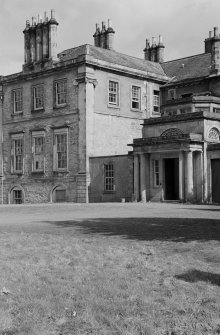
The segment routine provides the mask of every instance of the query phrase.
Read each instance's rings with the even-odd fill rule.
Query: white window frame
[[[67,103],[67,79],[62,79],[58,80],[54,82],[55,88],[55,106],[65,106]],[[66,101],[60,103],[59,101],[59,97],[62,96],[64,96],[64,100]],[[58,92],[58,89],[60,85],[63,86],[63,90],[60,91],[62,92]]]
[[[131,88],[131,109],[136,111],[140,111],[141,109],[141,87],[137,85],[132,85]],[[133,94],[133,88],[137,89],[138,93],[137,95]],[[138,107],[133,107],[133,103],[137,103],[138,105]]]
[[[18,89],[13,89],[12,91],[13,107],[13,113],[15,114],[19,114],[23,112],[23,98],[22,94],[23,96],[22,88],[16,88]],[[17,109],[17,104],[19,105],[20,103],[20,108]],[[18,95],[19,97],[21,99],[18,99]]]
[[[24,137],[23,133],[21,134],[16,134],[12,135],[11,139],[12,143],[12,149],[11,147],[12,153],[11,151],[11,156],[13,156],[13,160],[11,162],[11,172],[14,173],[22,174],[23,173],[24,165]],[[21,143],[21,153],[20,155],[16,154],[16,153],[19,148],[17,145],[18,143],[19,140]],[[17,169],[17,164],[21,164],[21,168]],[[18,160],[20,160],[20,162],[18,162],[17,157],[22,157]]]
[[[44,85],[42,84],[39,84],[32,86],[33,94],[33,110],[35,111],[44,109]],[[37,99],[41,100],[41,103],[39,107],[37,105]],[[37,94],[36,96],[36,94],[39,89],[41,94]]]
[[[68,128],[60,128],[58,129],[54,129],[54,147],[53,164],[53,170],[56,171],[67,171],[68,169],[69,157],[68,150],[69,152],[68,137]],[[66,166],[64,167],[59,167],[59,156],[58,145],[57,140],[59,135],[65,135],[66,137]]]
[[[160,185],[160,163],[159,159],[154,159],[153,162],[153,183],[155,188],[159,187]]]
[[[120,85],[119,81],[111,79],[109,79],[108,84],[108,106],[111,107],[119,108],[120,102]],[[110,84],[111,83],[117,84],[116,85],[116,90],[111,89]],[[111,97],[114,97],[115,95],[115,101],[111,101],[113,100],[109,98]]]
[[[35,131],[33,132],[32,133],[32,172],[44,172],[45,166],[45,132],[43,131]],[[43,149],[42,154],[38,153],[37,154],[35,150],[36,148],[36,139],[38,139],[41,138],[42,140],[42,145]],[[38,161],[37,157],[40,156],[44,159],[42,159],[43,163],[42,162],[43,166],[41,168],[37,168],[35,163],[39,162]]]
[[[115,173],[114,164],[112,163],[106,163],[108,164],[104,164],[104,192],[114,192],[115,190]]]
[[[153,90],[153,112],[156,113],[160,113],[160,91],[158,90]],[[155,108],[156,106],[157,110],[156,112]],[[158,94],[155,94],[156,91]]]

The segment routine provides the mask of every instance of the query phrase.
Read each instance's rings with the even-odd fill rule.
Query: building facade
[[[24,32],[24,64],[21,72],[0,77],[0,130],[2,139],[0,144],[1,182],[0,189],[1,203],[17,204],[22,203],[61,202],[158,201],[177,201],[205,203],[207,202],[220,203],[220,36],[216,27],[205,41],[205,53],[168,62],[164,62],[164,46],[160,35],[158,45],[153,37],[151,45],[148,39],[144,50],[144,60],[122,54],[114,50],[114,38],[115,32],[109,19],[107,27],[103,21],[101,29],[97,23],[94,35],[94,45],[84,45],[65,50],[57,54],[57,44],[56,37],[58,25],[53,9],[49,18],[45,14],[44,19],[26,21]]]
[[[132,142],[133,138],[141,137],[142,121],[146,118],[159,116],[159,94],[160,86],[169,80],[161,65],[157,62],[131,57],[114,51],[114,31],[109,20],[107,28],[103,22],[101,30],[97,24],[94,36],[94,45],[84,45],[63,51],[57,55],[57,47],[56,36],[58,24],[53,10],[49,19],[46,14],[43,20],[32,18],[32,22],[27,21],[24,31],[24,40],[25,52],[22,72],[1,77],[1,86],[2,146],[1,203],[28,203],[69,201],[74,202],[133,200],[133,159],[128,153],[127,144]]]
[[[161,115],[158,119],[149,118],[144,121],[142,133],[142,137],[133,140],[135,199],[145,201],[178,201],[204,203],[220,203],[220,94],[220,37],[216,27],[213,33],[209,32],[209,37],[205,41],[205,53],[168,62],[161,63],[164,71],[170,78],[166,84],[160,87],[161,99]]]

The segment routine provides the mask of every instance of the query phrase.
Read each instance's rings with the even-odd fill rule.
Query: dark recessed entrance
[[[177,158],[167,158],[169,159],[164,159],[164,178],[165,182],[164,184],[165,188],[164,193],[164,200],[179,200],[179,159]]]
[[[219,175],[220,169],[220,159],[212,159],[211,161],[212,179],[212,202],[215,203],[220,203],[220,173]]]

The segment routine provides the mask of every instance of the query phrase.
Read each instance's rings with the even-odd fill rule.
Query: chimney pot
[[[160,36],[159,34],[159,44],[162,44],[163,43],[162,38],[161,34]]]
[[[213,37],[212,36],[212,31],[209,31],[209,38]]]
[[[218,27],[214,27],[214,36],[215,38],[218,34]]]
[[[51,19],[55,19],[55,10],[53,9],[51,9]]]
[[[111,19],[108,19],[108,28],[111,28],[112,26],[112,24]]]
[[[154,37],[152,37],[152,46],[155,46],[156,44],[156,38]]]

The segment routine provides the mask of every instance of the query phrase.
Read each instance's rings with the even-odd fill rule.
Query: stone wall
[[[90,192],[90,202],[115,202],[128,201],[132,201],[133,191],[133,158],[127,155],[123,156],[119,156],[99,157],[90,158],[90,171],[91,177]],[[112,163],[114,167],[114,178],[115,190],[111,192],[106,192],[104,189],[104,164]]]

